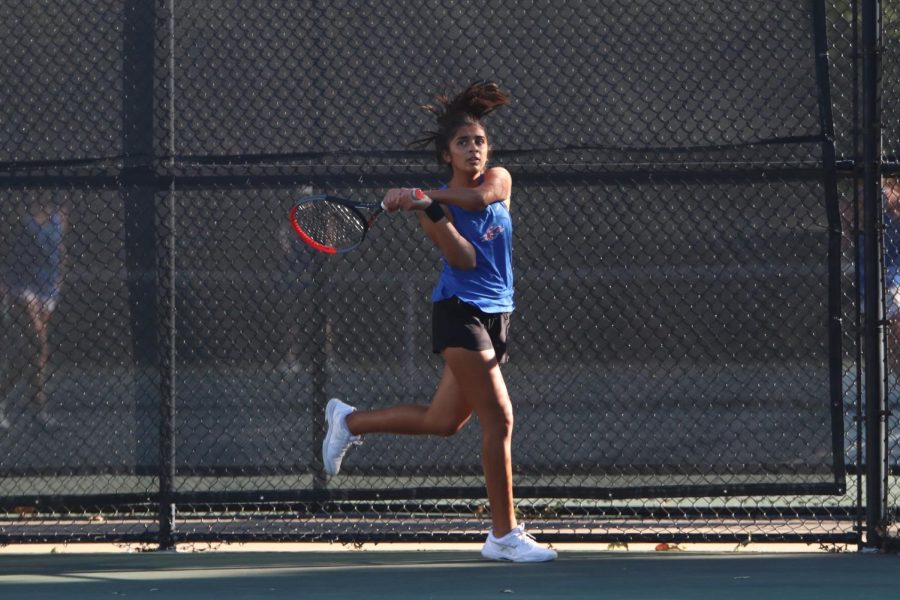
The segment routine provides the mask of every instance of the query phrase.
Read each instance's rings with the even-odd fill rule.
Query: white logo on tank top
[[[501,235],[505,229],[500,225],[493,225],[486,230],[479,240],[484,241],[490,241],[495,239]]]

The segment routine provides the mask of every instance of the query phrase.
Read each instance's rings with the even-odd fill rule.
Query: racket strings
[[[343,249],[353,246],[361,241],[365,234],[366,225],[360,214],[352,208],[338,203],[326,201],[304,203],[298,206],[295,216],[297,224],[311,239],[320,244],[338,249]]]

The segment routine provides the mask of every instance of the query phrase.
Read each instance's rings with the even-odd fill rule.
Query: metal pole
[[[835,480],[841,490],[846,489],[846,467],[843,460],[845,437],[843,418],[843,409],[842,340],[843,336],[841,320],[842,291],[841,286],[841,259],[842,237],[839,193],[837,189],[836,153],[832,111],[831,80],[828,58],[826,0],[813,1],[814,41],[816,68],[817,94],[819,105],[819,120],[823,136],[821,148],[822,156],[824,196],[829,225],[828,250],[828,318],[829,327],[828,340],[829,386],[832,420],[832,445]]]
[[[174,498],[175,488],[175,336],[176,325],[175,312],[175,197],[173,184],[165,195],[161,215],[164,223],[160,230],[160,272],[159,277],[160,335],[160,457],[159,480],[159,550],[171,550],[175,547],[174,534],[175,510]]]
[[[159,220],[157,242],[158,254],[157,273],[159,324],[160,411],[159,466],[159,550],[171,550],[175,548],[175,531],[176,453],[175,449],[176,355],[176,256],[175,252],[176,218],[175,179],[170,176],[167,186],[160,188],[157,216]],[[158,0],[156,4],[156,22],[159,33],[156,57],[157,89],[154,96],[158,111],[155,115],[155,167],[158,176],[161,168],[170,167],[174,150],[174,0]]]
[[[881,546],[886,500],[885,437],[886,433],[885,366],[884,348],[885,344],[881,226],[882,211],[881,196],[881,0],[862,0],[863,83],[863,144],[864,306],[865,405],[866,435],[865,453],[866,459],[866,533],[865,548],[875,549]]]

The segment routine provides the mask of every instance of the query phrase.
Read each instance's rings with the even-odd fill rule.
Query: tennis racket
[[[327,254],[341,254],[353,250],[363,242],[369,230],[377,218],[384,210],[383,204],[359,202],[344,198],[325,194],[302,197],[291,210],[289,216],[292,227],[301,240],[314,249]],[[413,193],[424,209],[430,203],[422,191],[417,189]]]

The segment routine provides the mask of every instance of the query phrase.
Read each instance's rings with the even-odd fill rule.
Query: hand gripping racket
[[[359,202],[331,195],[320,194],[302,197],[291,210],[289,216],[292,227],[301,240],[314,249],[327,254],[339,254],[349,252],[361,244],[373,223],[384,210],[383,204]],[[427,207],[430,202],[420,189],[413,190],[416,200],[414,204],[421,203],[422,208]]]

